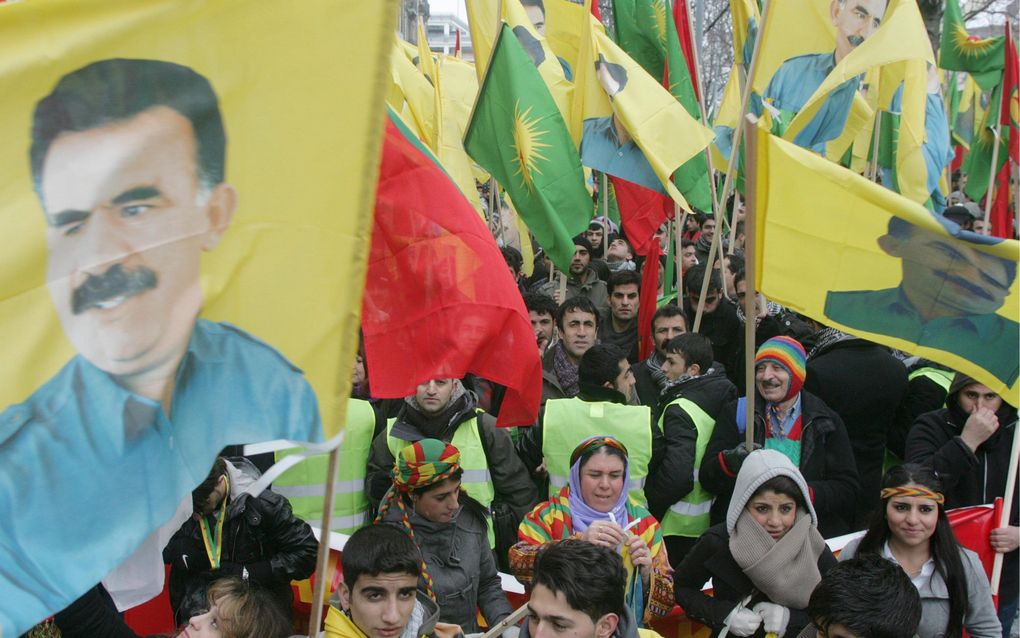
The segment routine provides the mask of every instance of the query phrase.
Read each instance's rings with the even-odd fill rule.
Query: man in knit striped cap
[[[802,389],[806,375],[806,357],[804,347],[792,337],[780,336],[768,340],[761,345],[755,357],[755,415],[753,429],[755,447],[779,450],[798,466],[809,485],[812,501],[818,515],[820,533],[829,538],[849,531],[859,485],[858,473],[846,429],[840,417],[816,396]],[[744,397],[724,407],[719,415],[700,468],[700,481],[705,488],[717,496],[712,509],[712,524],[723,521],[738,470],[747,452],[745,444],[746,420]]]

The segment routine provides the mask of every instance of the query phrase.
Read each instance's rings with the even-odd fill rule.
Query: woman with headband
[[[965,628],[971,638],[1000,638],[1001,630],[992,601],[988,580],[977,554],[958,545],[945,513],[943,489],[939,479],[931,469],[917,464],[908,463],[891,469],[884,477],[881,495],[882,504],[865,536],[848,544],[841,553],[840,560],[845,560],[859,554],[877,554],[899,565],[918,589],[922,602],[922,617],[918,630],[918,638],[960,638]]]
[[[459,625],[466,634],[480,631],[476,611],[479,607],[489,627],[506,618],[513,610],[503,592],[493,554],[488,545],[486,509],[461,489],[460,453],[454,446],[435,439],[423,439],[402,449],[398,455],[391,473],[392,485],[383,500],[376,520],[405,527],[420,548],[423,556],[422,588],[440,604],[440,622]]]
[[[569,538],[577,538],[620,552],[627,570],[627,606],[636,624],[645,624],[653,618],[667,615],[673,606],[671,573],[663,544],[660,526],[647,510],[629,500],[626,487],[629,481],[627,448],[613,437],[597,436],[585,440],[572,452],[569,482],[551,499],[535,507],[523,520],[518,531],[519,542],[510,549],[509,557],[511,568],[517,578],[527,585],[531,583],[535,557],[542,546]]]

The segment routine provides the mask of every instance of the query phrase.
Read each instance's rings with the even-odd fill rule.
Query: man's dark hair
[[[918,592],[902,568],[877,555],[866,554],[838,563],[827,572],[812,593],[806,611],[816,628],[826,633],[831,625],[841,625],[858,638],[901,638],[915,635],[921,616],[921,602]]]
[[[408,533],[401,528],[387,524],[374,524],[358,529],[346,542],[341,558],[344,582],[352,591],[360,575],[376,576],[380,574],[405,574],[417,577],[421,574],[422,557],[419,549]]]
[[[550,297],[546,295],[537,293],[524,293],[523,298],[526,308],[530,312],[536,312],[539,314],[549,314],[550,318],[555,318],[557,314],[557,306],[554,300]]]
[[[594,344],[582,356],[579,363],[578,373],[580,382],[587,385],[600,386],[605,383],[615,385],[615,381],[620,373],[619,362],[626,359],[626,353],[620,348],[613,344]]]
[[[564,318],[567,312],[578,311],[594,315],[595,326],[598,327],[599,319],[599,314],[595,306],[591,300],[586,297],[580,296],[576,296],[568,299],[558,306],[555,317],[557,326],[562,332]]]
[[[222,457],[217,457],[210,472],[204,480],[192,491],[193,512],[201,512],[204,505],[212,493],[219,484],[221,476],[227,476],[227,467],[226,460]]]
[[[669,318],[677,316],[684,317],[684,324],[686,330],[687,321],[682,309],[678,305],[671,303],[667,303],[656,310],[652,317],[651,324],[654,333],[656,321],[661,318]]]
[[[33,117],[30,161],[35,189],[42,201],[42,168],[52,142],[62,133],[86,131],[133,117],[151,108],[165,106],[179,113],[190,121],[196,142],[198,177],[203,188],[210,189],[224,180],[226,137],[216,94],[208,80],[188,67],[160,60],[108,59],[90,64],[62,77],[51,93],[37,103]]]
[[[728,260],[728,264],[727,269],[735,275],[738,272],[744,270],[745,265],[745,261],[742,256],[735,254],[722,256],[724,260]]]
[[[591,243],[583,234],[573,237],[573,243],[575,247],[580,246],[584,248],[591,254],[593,249]]]
[[[545,9],[543,0],[520,0],[523,7],[533,6],[539,8],[542,12],[545,16]]]
[[[709,221],[715,223],[716,219],[713,215],[706,215],[699,220],[699,225],[702,229]]]
[[[685,240],[682,240],[681,250],[685,248],[691,247],[695,247],[697,246],[697,242],[693,240],[687,239],[683,239]]]
[[[614,272],[610,277],[607,286],[608,294],[611,295],[616,287],[624,285],[633,284],[637,285],[639,290],[641,285],[641,276],[635,271],[631,270]]]
[[[504,259],[507,264],[514,272],[518,274],[522,271],[523,265],[523,257],[517,249],[511,246],[504,246],[500,249]]]
[[[746,280],[746,271],[743,267],[734,273],[734,288],[737,284]]]
[[[911,236],[915,231],[927,233],[951,242],[961,242],[975,246],[987,245],[989,238],[970,232],[965,232],[964,235],[975,240],[971,241],[962,237],[942,236],[936,232],[925,229],[893,215],[888,222],[888,234],[902,241],[910,241]],[[993,256],[1002,262],[1006,270],[1009,286],[1016,279],[1017,262],[1009,259]]]
[[[702,375],[712,367],[714,356],[710,339],[699,333],[688,332],[677,336],[666,342],[664,349],[666,353],[679,354],[683,357],[687,366],[698,364]]]
[[[684,284],[688,294],[700,294],[707,264],[698,264],[686,272],[684,276]],[[708,289],[709,293],[721,290],[722,286],[720,277],[718,271],[713,270],[710,276]]]
[[[578,539],[567,539],[556,543],[550,543],[537,554],[534,566],[533,586],[543,585],[554,594],[562,593],[568,604],[574,610],[584,613],[595,623],[606,614],[613,613],[623,617],[625,606],[626,573],[619,553]]]
[[[604,66],[612,79],[619,85],[619,89],[613,95],[623,91],[627,83],[628,79],[626,70],[623,66],[607,61],[603,54],[599,54],[599,58],[595,63],[595,70],[598,71],[600,67]]]

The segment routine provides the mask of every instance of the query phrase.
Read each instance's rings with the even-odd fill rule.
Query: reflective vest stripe
[[[651,410],[646,406],[634,406],[605,402],[588,402],[575,397],[567,399],[553,399],[546,402],[542,431],[542,449],[550,479],[550,497],[567,484],[570,471],[570,457],[574,449],[584,440],[592,436],[609,435],[621,441],[628,448],[630,471],[630,481],[627,487],[629,493],[640,505],[645,506],[646,498],[643,489],[651,456]]]
[[[461,479],[461,489],[490,511],[495,494],[487,459],[480,435],[477,416],[461,423],[455,431],[450,443],[456,447],[460,453],[460,463],[463,473]],[[387,423],[387,445],[395,459],[402,449],[414,442],[392,437],[392,430],[397,418],[391,418]],[[487,519],[490,547],[495,547],[495,538],[490,515]]]
[[[928,367],[924,367],[913,371],[908,376],[908,381],[920,377],[926,378],[940,386],[948,393],[954,373],[936,368]]]
[[[368,458],[375,427],[375,413],[368,401],[349,399],[347,407],[347,424],[343,440],[340,445],[337,479],[334,485],[333,511],[330,530],[346,534],[352,533],[365,524],[369,505],[364,489]],[[311,457],[289,469],[274,482],[272,489],[288,499],[296,516],[316,525],[321,524],[329,456],[324,454]],[[276,454],[277,461],[297,450],[280,450]]]
[[[705,490],[699,480],[699,469],[710,438],[714,428],[715,421],[695,403],[685,398],[679,398],[668,404],[663,410],[659,420],[660,428],[662,427],[666,411],[674,405],[684,410],[693,422],[697,431],[696,451],[693,473],[694,484],[692,490],[679,501],[671,506],[664,515],[662,523],[663,534],[673,536],[698,537],[710,527],[710,514],[713,498],[712,494]]]

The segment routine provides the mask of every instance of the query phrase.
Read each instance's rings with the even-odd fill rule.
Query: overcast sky
[[[467,15],[463,0],[430,0],[429,4],[430,8],[430,13],[435,14],[448,14],[452,13],[466,19]]]

